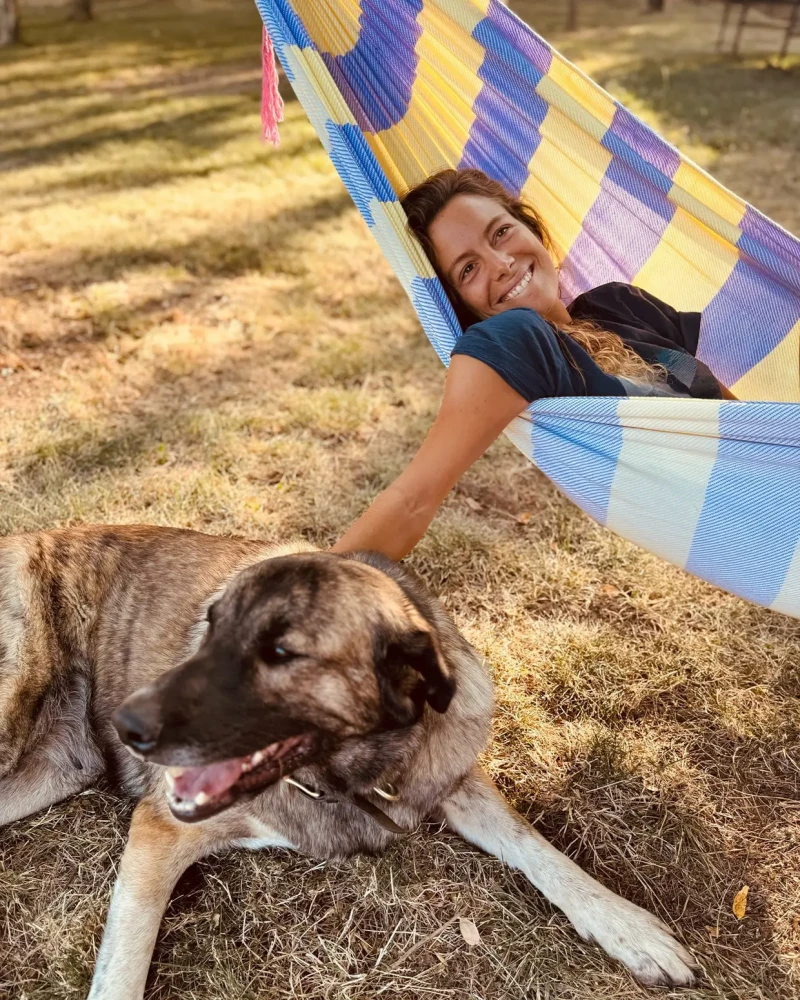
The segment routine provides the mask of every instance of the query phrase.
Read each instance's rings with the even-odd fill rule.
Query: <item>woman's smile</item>
[[[526,289],[530,282],[534,271],[534,264],[532,263],[526,269],[522,277],[510,290],[500,297],[499,302],[501,304],[513,299],[520,295]]]

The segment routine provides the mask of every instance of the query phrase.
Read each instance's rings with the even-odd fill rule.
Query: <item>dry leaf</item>
[[[470,497],[465,498],[465,502],[469,508],[476,511],[482,509],[482,505],[477,501]]]
[[[471,919],[463,917],[459,917],[459,929],[466,943],[471,946],[478,946],[481,942],[481,938],[477,927]]]
[[[733,899],[732,910],[737,919],[739,920],[743,919],[746,913],[748,893],[749,889],[749,885],[744,885]]]
[[[607,596],[613,596],[617,595],[621,593],[620,589],[612,584],[602,584],[599,589],[601,593]]]
[[[706,925],[705,929],[711,938],[718,938],[720,933],[719,927]]]
[[[794,933],[800,932],[800,914],[793,914],[791,921],[791,928]]]
[[[524,525],[530,522],[533,516],[532,512],[523,512],[518,514],[516,518],[517,523]]]

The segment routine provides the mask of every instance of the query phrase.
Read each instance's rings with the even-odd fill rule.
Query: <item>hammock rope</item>
[[[460,330],[448,300],[416,241],[409,236],[398,199],[412,186],[442,167],[478,167],[533,203],[549,225],[561,260],[561,284],[565,301],[608,280],[632,282],[682,310],[703,312],[698,355],[741,402],[658,398],[571,398],[538,400],[507,429],[513,442],[575,502],[597,521],[700,577],[763,606],[800,616],[800,241],[712,179],[560,55],[498,0],[255,0],[285,72],[348,190],[413,303],[430,341],[445,365]]]

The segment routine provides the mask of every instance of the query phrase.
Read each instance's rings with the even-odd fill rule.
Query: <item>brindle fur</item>
[[[140,802],[135,809],[92,985],[90,1000],[141,1000],[159,923],[175,883],[189,863],[226,848],[284,846],[321,858],[382,850],[395,837],[351,801],[362,795],[407,830],[435,815],[473,842],[518,868],[567,915],[583,938],[597,941],[645,983],[690,983],[693,959],[656,918],[605,889],[540,837],[503,799],[475,762],[487,738],[492,707],[490,685],[482,662],[435,601],[399,567],[375,555],[336,556],[301,545],[280,549],[256,542],[151,526],[72,528],[0,539],[0,824],[19,819],[91,785],[104,773]],[[244,754],[308,729],[316,734],[316,753],[292,777],[327,794],[326,802],[315,802],[282,781],[200,823],[179,823],[166,806],[164,764],[197,765]],[[142,760],[131,755],[114,729],[132,718],[154,726],[159,744]],[[259,652],[265,634],[276,636],[304,654],[285,666],[268,666]],[[392,784],[398,800],[387,804],[372,789]],[[208,636],[204,622],[213,604],[213,625]]]

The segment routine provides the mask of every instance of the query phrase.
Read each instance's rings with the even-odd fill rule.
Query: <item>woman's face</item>
[[[546,318],[554,309],[559,312],[558,278],[554,265],[545,247],[529,228],[512,216],[501,204],[490,198],[471,194],[459,194],[451,199],[433,220],[428,231],[438,266],[462,301],[482,319],[513,308],[530,307]]]

